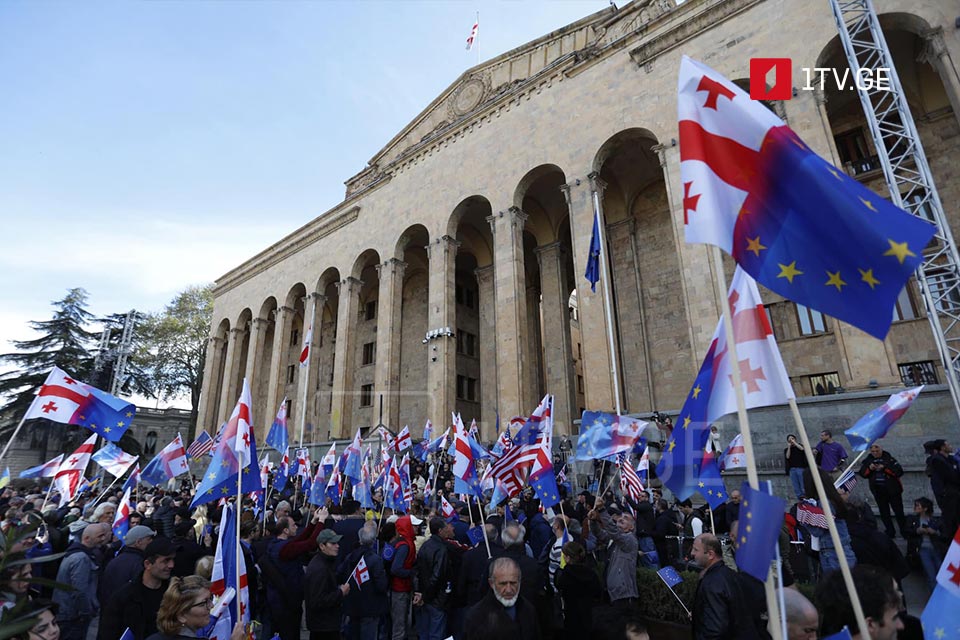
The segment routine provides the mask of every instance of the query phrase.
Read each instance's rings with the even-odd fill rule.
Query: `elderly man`
[[[97,596],[99,569],[97,558],[97,550],[109,541],[111,534],[110,524],[102,523],[87,524],[79,535],[79,540],[70,545],[66,551],[57,575],[57,582],[72,586],[73,590],[55,589],[52,600],[59,606],[58,618],[62,640],[84,640],[91,622],[99,613],[99,603]]]
[[[785,614],[787,622],[787,640],[817,640],[819,618],[817,610],[811,602],[797,590],[788,588],[783,591],[784,596]]]
[[[696,536],[692,548],[693,561],[701,568],[700,580],[697,585],[692,611],[693,640],[754,640],[759,637],[751,618],[738,575],[723,563],[720,541],[712,534],[707,533]]]
[[[540,633],[536,610],[532,604],[520,596],[521,574],[519,565],[511,557],[498,557],[490,563],[488,581],[490,589],[482,600],[467,611],[464,627],[464,639],[469,640],[477,640],[494,637],[539,638]]]

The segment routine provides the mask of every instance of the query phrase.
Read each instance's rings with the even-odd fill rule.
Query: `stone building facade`
[[[751,56],[791,57],[796,88],[803,84],[801,67],[846,66],[828,4],[776,0],[637,0],[619,8],[612,6],[466,71],[347,182],[344,201],[218,279],[198,427],[212,430],[230,415],[245,377],[252,388],[255,424],[267,426],[283,397],[289,398],[291,425],[308,424],[308,439],[348,438],[358,426],[409,424],[417,435],[426,419],[445,426],[453,409],[479,423],[484,440],[492,439],[496,418],[530,413],[544,392],[554,393],[556,430],[570,433],[581,409],[610,410],[614,407],[613,358],[622,372],[620,394],[623,412],[678,411],[718,322],[720,298],[705,247],[683,241],[684,205],[677,140],[676,79],[682,53],[700,60],[745,85]],[[921,301],[912,283],[902,294],[893,329],[885,342],[763,290],[763,297],[798,397],[945,380]],[[947,0],[879,0],[875,2],[949,218],[956,226],[960,196],[960,82],[955,61],[960,59],[955,3]],[[857,94],[827,87],[824,91],[797,90],[795,98],[772,106],[813,149],[881,193],[885,190]],[[596,200],[604,213],[612,276],[615,348],[608,347],[602,289],[592,293],[584,278]],[[309,368],[297,366],[306,328],[313,326]]]

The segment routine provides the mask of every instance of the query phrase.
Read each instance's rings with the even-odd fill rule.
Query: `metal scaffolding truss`
[[[889,70],[889,90],[874,83],[858,83],[857,89],[889,190],[892,202],[910,212],[936,224],[937,232],[924,254],[924,260],[916,275],[924,300],[925,308],[944,367],[955,409],[960,416],[960,289],[960,260],[914,121],[871,0],[829,0],[851,72],[856,78],[864,69],[866,77],[877,78],[877,69]]]

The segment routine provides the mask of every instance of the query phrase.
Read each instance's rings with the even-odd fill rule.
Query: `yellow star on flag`
[[[829,277],[828,281],[824,283],[826,287],[827,286],[834,286],[837,288],[838,292],[842,291],[842,287],[847,285],[846,281],[843,281],[840,275],[839,269],[836,273],[827,271]]]
[[[882,256],[893,256],[897,258],[900,264],[903,264],[907,257],[916,257],[916,254],[909,250],[907,242],[898,243],[893,241],[892,239],[888,239],[888,243],[890,244],[890,248]]]
[[[689,416],[686,416],[683,421],[683,426],[682,424],[683,429],[687,429],[690,423],[692,422]]]
[[[705,487],[705,485],[701,480],[698,484],[698,487],[701,488]]]
[[[128,419],[129,418],[133,417],[133,413],[128,411],[125,415]]]
[[[752,239],[748,238],[747,251],[751,251],[755,253],[755,256],[759,257],[760,251],[768,248],[760,243],[760,236],[756,236],[758,237]]]
[[[875,285],[880,284],[880,281],[876,279],[872,273],[873,269],[864,270],[862,269],[858,269],[861,275],[861,280],[869,285],[871,289],[875,289]]]
[[[827,168],[831,174],[839,180],[842,181],[843,179],[838,171],[832,167]]]
[[[117,426],[118,427],[122,428],[125,424],[123,421],[118,421]]]
[[[700,386],[698,385],[693,388],[692,392],[692,396],[695,400],[697,398],[699,394],[702,390]]]
[[[876,210],[872,202],[869,200],[858,196],[859,200],[870,210],[874,212],[876,212]]]
[[[671,441],[667,451],[672,452],[676,446],[676,444],[675,440],[671,440]]]
[[[792,284],[794,277],[795,277],[804,273],[796,268],[796,260],[787,265],[777,263],[780,268],[780,272],[777,276],[777,278],[786,278]]]
[[[104,427],[103,430],[105,433],[109,433],[111,430],[112,429],[108,426],[106,427]]]

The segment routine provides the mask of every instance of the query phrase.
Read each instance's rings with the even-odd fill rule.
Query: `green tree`
[[[0,432],[16,425],[25,413],[39,388],[45,380],[52,367],[56,366],[81,380],[88,380],[93,368],[93,358],[89,349],[94,335],[85,329],[94,317],[87,309],[88,292],[81,288],[70,288],[63,299],[51,303],[55,311],[51,320],[29,322],[30,327],[40,334],[36,339],[11,342],[18,351],[0,355],[0,361],[14,366],[13,370],[0,374],[0,397],[8,399],[0,409]]]
[[[160,313],[152,314],[144,321],[145,342],[151,355],[149,364],[156,390],[164,400],[189,394],[191,403],[191,428],[196,426],[200,393],[202,384],[208,338],[213,308],[213,285],[190,287],[178,294]]]

